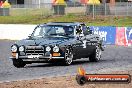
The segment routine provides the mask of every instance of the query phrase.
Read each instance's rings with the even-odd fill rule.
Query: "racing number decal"
[[[83,48],[86,48],[86,40],[84,40],[83,43]]]

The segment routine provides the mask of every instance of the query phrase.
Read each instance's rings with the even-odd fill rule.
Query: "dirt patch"
[[[84,88],[132,88],[132,83],[126,84],[86,84],[82,86],[78,85],[75,79],[75,76],[63,76],[61,77],[44,78],[40,79],[28,80],[16,81],[10,82],[0,83],[0,88],[81,88],[79,87]],[[132,75],[132,71],[121,71],[117,72],[110,72],[113,74],[128,74]],[[104,74],[106,74],[105,72]]]

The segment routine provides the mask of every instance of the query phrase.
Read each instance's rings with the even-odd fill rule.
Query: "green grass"
[[[33,14],[32,12],[35,10],[32,10],[27,13],[31,13],[30,14],[26,15],[26,12],[25,14],[23,10],[23,14],[25,15],[20,15],[19,17],[19,15],[15,16],[13,14],[15,14],[16,15],[16,13],[21,14],[19,13],[18,13],[19,11],[18,12],[16,11],[13,13],[12,14],[12,16],[0,16],[0,24],[37,24],[49,22],[83,22],[90,26],[132,26],[132,17],[125,17],[117,16],[119,17],[115,16],[117,17],[109,16],[106,17],[102,16],[98,16],[98,17],[96,16],[94,20],[92,17],[92,16],[79,15],[75,15],[71,14],[62,16],[53,16],[48,14],[44,15],[46,14],[36,14],[38,13],[34,14],[36,13]],[[39,13],[39,11],[37,12]]]
[[[13,16],[30,16],[43,15],[45,16],[51,14],[52,12],[52,10],[44,8],[43,9],[41,8],[42,9],[32,8],[11,8],[10,11],[10,15]]]

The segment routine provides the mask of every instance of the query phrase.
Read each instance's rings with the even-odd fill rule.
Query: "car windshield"
[[[74,34],[74,28],[71,26],[62,26],[58,25],[60,26],[54,25],[47,25],[45,26],[40,26],[36,27],[33,33],[34,38],[35,37],[40,37],[49,36],[53,37],[51,36],[68,36],[66,37],[70,36],[73,36]]]

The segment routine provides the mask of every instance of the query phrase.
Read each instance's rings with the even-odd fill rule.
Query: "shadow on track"
[[[34,65],[30,66],[31,65],[26,66],[27,68],[38,67],[49,67],[62,66],[66,66],[61,62],[57,62],[53,63],[47,63]],[[88,61],[84,60],[86,61],[82,60],[80,61],[75,61],[69,66],[76,65],[82,65],[90,62]]]
[[[110,62],[114,62],[114,58],[113,60],[101,60],[98,62],[91,62],[88,60],[77,60],[73,61],[73,63],[69,66],[76,66],[80,65],[93,64],[100,64]],[[57,62],[53,63],[46,63],[42,64],[41,62],[41,64],[37,63],[39,64],[34,64],[30,65],[30,63],[27,67],[26,65],[26,68],[41,67],[51,67],[62,66],[66,66],[61,62]]]

